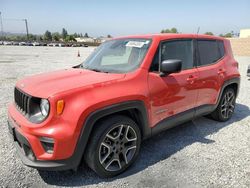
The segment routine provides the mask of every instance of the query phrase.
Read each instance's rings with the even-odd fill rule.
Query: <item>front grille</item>
[[[28,95],[16,88],[15,87],[14,94],[15,102],[18,109],[19,110],[25,115],[29,114],[29,106],[31,98],[32,97]]]

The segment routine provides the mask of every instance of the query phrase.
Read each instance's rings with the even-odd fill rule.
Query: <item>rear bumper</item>
[[[21,159],[24,164],[30,167],[31,167],[42,170],[57,171],[62,170],[73,169],[77,168],[78,163],[72,158],[67,159],[63,160],[55,160],[51,161],[47,160],[37,160],[36,158],[29,142],[17,129],[8,119],[8,126],[10,135],[12,138],[14,142],[17,152],[18,155]]]

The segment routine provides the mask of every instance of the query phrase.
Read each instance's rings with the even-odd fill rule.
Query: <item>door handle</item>
[[[197,78],[197,77],[193,75],[188,75],[190,76],[186,79],[188,81],[186,82],[192,83],[190,84],[194,83],[194,82]]]

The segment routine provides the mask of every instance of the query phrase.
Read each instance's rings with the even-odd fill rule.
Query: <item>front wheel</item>
[[[118,115],[110,117],[97,123],[96,128],[90,138],[88,147],[86,153],[84,157],[86,162],[92,170],[93,169],[100,177],[112,177],[121,173],[127,169],[135,160],[138,155],[140,147],[141,140],[141,136],[140,131],[136,123],[131,119],[125,116]]]
[[[227,88],[223,93],[219,103],[215,111],[211,113],[212,118],[218,121],[222,121],[223,122],[229,120],[232,116],[234,112],[236,101],[236,95],[234,89],[230,88]]]

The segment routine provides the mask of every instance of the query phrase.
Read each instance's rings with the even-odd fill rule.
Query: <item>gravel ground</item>
[[[72,187],[76,186],[105,187],[109,186],[116,187],[242,187],[250,187],[250,112],[249,108],[250,104],[250,81],[246,76],[247,67],[250,63],[250,57],[236,57],[240,65],[240,71],[242,75],[241,84],[241,88],[237,103],[235,114],[230,121],[223,123],[219,123],[203,117],[191,122],[179,126],[165,132],[142,143],[142,148],[137,162],[128,170],[123,174],[115,178],[109,179],[101,179],[86,166],[81,167],[77,172],[70,171],[58,172],[43,172],[24,166],[16,156],[16,152],[8,133],[6,122],[7,104],[13,100],[13,88],[16,81],[21,78],[28,75],[70,67],[82,61],[95,48],[70,48],[48,47],[36,47],[0,46],[0,124],[1,128],[0,141],[0,187],[36,187],[59,186]],[[82,57],[77,57],[78,49]]]

